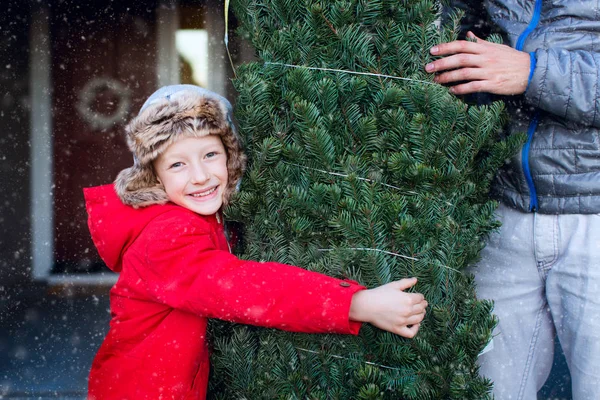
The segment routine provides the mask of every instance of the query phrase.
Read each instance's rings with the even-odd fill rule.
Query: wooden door
[[[138,112],[146,97],[156,89],[156,68],[157,56],[155,26],[156,4],[151,1],[128,1],[118,2],[106,0],[95,2],[56,2],[51,9],[50,33],[52,54],[52,92],[54,168],[54,233],[55,262],[52,273],[91,272],[105,269],[89,236],[82,188],[113,182],[120,170],[132,165],[132,157],[126,147],[123,134],[123,125]]]

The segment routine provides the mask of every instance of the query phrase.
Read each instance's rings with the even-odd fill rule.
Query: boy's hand
[[[503,95],[515,95],[524,93],[527,87],[530,68],[530,57],[528,53],[517,50],[505,45],[488,42],[475,36],[471,31],[466,35],[477,42],[462,41],[462,40],[436,45],[430,50],[431,54],[444,57],[426,65],[425,70],[430,73],[438,73],[434,81],[441,84],[450,84],[452,92],[456,94],[465,94],[477,92],[485,92]]]
[[[352,299],[349,316],[351,320],[370,323],[379,328],[399,335],[404,337],[411,338],[415,336],[425,315],[425,310],[428,304],[423,295],[418,293],[407,293],[403,291],[417,284],[417,278],[411,278],[389,283],[370,290],[363,290],[355,293]]]

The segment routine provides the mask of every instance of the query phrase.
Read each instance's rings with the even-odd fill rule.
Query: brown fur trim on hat
[[[227,129],[231,123],[226,106],[214,99],[201,96],[191,91],[172,100],[166,98],[159,102],[150,106],[143,111],[128,124],[126,128],[128,145],[130,149],[137,157],[141,164],[146,164],[153,161],[169,146],[184,135],[199,136],[206,134],[215,134]]]
[[[172,144],[183,137],[201,137],[212,134],[220,137],[227,154],[228,184],[224,191],[223,200],[224,205],[228,204],[230,197],[243,173],[245,166],[246,158],[242,151],[242,146],[232,121],[232,117],[226,105],[217,99],[192,92],[186,92],[171,99],[165,98],[150,105],[129,123],[126,128],[126,135],[128,146],[138,161],[133,167],[121,171],[115,182],[116,191],[124,204],[140,207],[168,202],[168,198],[163,186],[159,183],[151,163]]]
[[[132,206],[136,208],[143,207],[154,204],[164,204],[169,201],[166,193],[163,187],[156,178],[151,166],[142,167],[136,164],[135,166],[122,170],[118,175],[115,181],[115,190],[123,203]]]

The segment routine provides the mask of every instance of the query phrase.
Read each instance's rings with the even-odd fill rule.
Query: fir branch
[[[325,13],[321,13],[320,15],[331,30],[335,35],[338,35],[338,33],[334,26],[333,25],[327,18],[324,14]]]

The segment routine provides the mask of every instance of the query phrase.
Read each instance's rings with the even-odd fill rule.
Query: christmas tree
[[[476,300],[472,278],[462,270],[475,262],[488,234],[498,226],[492,215],[497,205],[488,198],[488,188],[497,168],[517,150],[521,137],[499,139],[503,117],[502,103],[471,107],[427,76],[423,68],[431,59],[429,49],[435,44],[456,39],[460,15],[450,15],[449,24],[440,25],[440,3],[435,1],[347,0],[237,0],[233,9],[242,25],[242,33],[255,45],[259,61],[239,67],[234,83],[238,92],[236,116],[250,162],[240,189],[226,213],[228,219],[244,224],[241,258],[287,263],[334,276],[353,279],[370,288],[413,275],[420,280],[416,288],[429,302],[428,314],[415,339],[405,339],[364,324],[358,337],[296,334],[260,328],[213,323],[213,372],[210,397],[220,399],[479,399],[488,397],[492,383],[479,376],[475,359],[489,341],[495,322],[491,312],[492,304]]]

